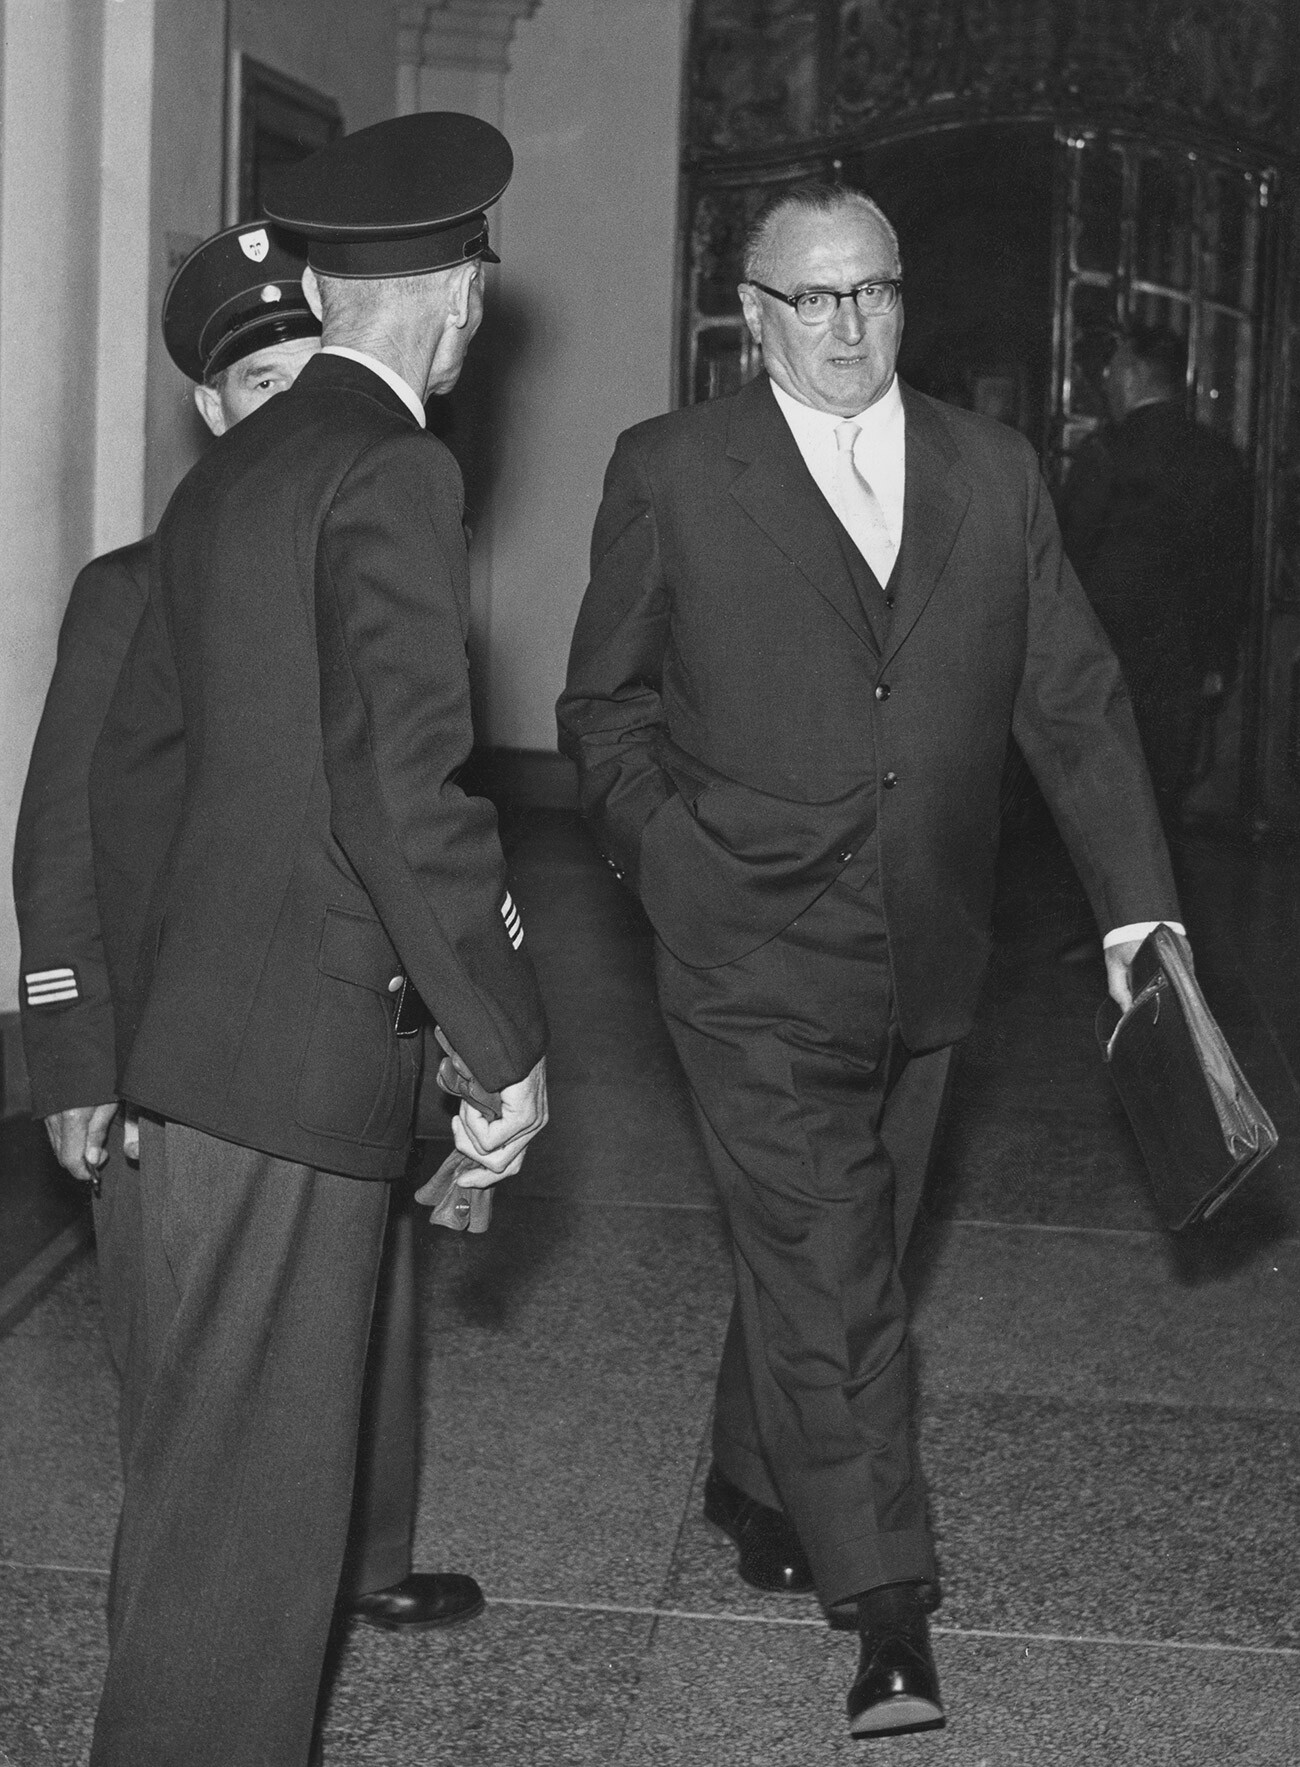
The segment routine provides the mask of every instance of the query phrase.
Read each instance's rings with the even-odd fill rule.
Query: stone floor
[[[1294,1767],[1300,1756],[1300,1238],[1296,860],[1199,843],[1182,855],[1191,928],[1205,990],[1284,1137],[1279,1154],[1210,1228],[1175,1239],[1159,1230],[1092,1036],[1101,962],[1062,965],[1056,954],[1080,913],[1074,888],[1031,813],[1008,846],[993,968],[909,1271],[920,1357],[922,1436],[947,1591],[934,1636],[950,1719],[942,1733],[855,1746],[843,1732],[842,1699],[855,1664],[853,1638],[827,1632],[811,1601],[759,1597],[734,1578],[732,1549],[700,1519],[713,1374],[730,1296],[722,1236],[674,1061],[654,1013],[646,926],[569,817],[533,812],[507,825],[518,896],[553,1018],[552,1121],[480,1242],[429,1233],[423,1245],[425,1423],[418,1562],[474,1570],[490,1596],[483,1619],[453,1634],[403,1638],[358,1628],[344,1640],[327,1721],[326,1767],[687,1767],[798,1767],[850,1758],[974,1767]],[[0,1767],[83,1762],[103,1659],[102,1610],[117,1495],[113,1385],[100,1340],[93,1263],[83,1255],[0,1338]],[[36,1142],[11,1137],[0,1197],[30,1211]]]

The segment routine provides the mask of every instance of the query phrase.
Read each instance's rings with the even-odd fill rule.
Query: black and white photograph
[[[0,0],[0,1094],[0,1767],[1295,1767],[1300,1760],[1300,9],[1290,0]]]

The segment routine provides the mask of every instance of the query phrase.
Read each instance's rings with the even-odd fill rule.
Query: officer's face
[[[195,400],[200,413],[214,434],[221,435],[278,393],[291,386],[306,363],[320,348],[320,338],[309,337],[272,344],[241,359],[224,372],[216,387],[195,387]]]
[[[879,399],[892,381],[903,328],[902,300],[886,315],[864,317],[852,301],[841,301],[833,318],[816,326],[804,325],[792,308],[748,284],[741,284],[740,296],[748,328],[761,350],[764,367],[777,386],[808,406],[845,417],[855,416]],[[765,282],[791,296],[812,287],[845,291],[871,279],[897,276],[898,269],[888,234],[874,214],[855,202],[828,212],[793,207],[776,218]]]

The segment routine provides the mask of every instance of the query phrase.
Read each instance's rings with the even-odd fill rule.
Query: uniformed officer
[[[421,1000],[502,1112],[495,1121],[465,1101],[452,1131],[485,1187],[514,1171],[545,1116],[544,1019],[490,808],[455,784],[472,743],[466,651],[468,596],[459,475],[447,451],[424,431],[423,398],[453,386],[481,315],[487,207],[504,189],[512,161],[501,135],[470,117],[404,117],[339,141],[285,176],[270,213],[313,241],[304,291],[323,321],[323,346],[289,390],[242,421],[182,481],[158,529],[149,594],[91,765],[91,819],[99,894],[136,904],[134,925],[104,923],[105,955],[118,1012],[119,1092],[141,1109],[138,1230],[130,1264],[147,1297],[129,1353],[140,1393],[109,1596],[109,1664],[91,1753],[95,1767],[300,1766],[309,1754],[321,1667],[344,1554],[366,1341],[391,1182],[407,1167],[420,1062]],[[137,804],[148,805],[147,827],[123,825]]]
[[[20,1014],[35,1115],[43,1117],[59,1162],[78,1179],[90,1180],[104,1161],[109,1125],[117,1110],[112,1009],[95,897],[87,796],[90,755],[147,596],[151,540],[147,538],[90,561],[75,581],[60,630],[57,661],[30,760],[15,836],[14,885],[21,940]],[[304,257],[280,235],[262,224],[228,229],[203,243],[176,272],[163,303],[164,339],[175,363],[193,382],[196,408],[216,436],[290,384],[319,345],[320,326],[300,289]]]
[[[57,663],[35,742],[20,810],[15,851],[15,893],[22,944],[22,1025],[35,1114],[43,1116],[56,1155],[77,1179],[97,1179],[108,1157],[109,1128],[117,1116],[113,1023],[91,852],[87,784],[90,755],[148,593],[149,539],[91,561],[77,577],[62,625]],[[469,1576],[412,1571],[417,1433],[414,1236],[410,1208],[394,1208],[390,1217],[372,1335],[351,1530],[341,1598],[347,1610],[379,1627],[421,1629],[467,1619],[482,1608],[482,1592]],[[163,303],[163,338],[176,365],[193,381],[196,407],[217,436],[291,384],[319,346],[320,324],[302,293],[302,244],[264,224],[244,224],[222,231],[195,250],[177,270]],[[108,1344],[118,1372],[125,1376],[139,1285],[127,1278],[137,1202],[134,1174],[115,1169],[94,1206]],[[141,1394],[126,1390],[121,1415],[124,1460]],[[106,911],[115,922],[131,908],[110,901]]]

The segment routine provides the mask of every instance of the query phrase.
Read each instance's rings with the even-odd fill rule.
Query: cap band
[[[449,227],[399,236],[337,240],[310,238],[307,261],[320,273],[337,278],[380,279],[420,274],[448,268],[478,257],[493,263],[500,261],[490,247],[486,216],[480,212],[462,219]]]
[[[203,379],[207,381],[246,356],[275,344],[305,337],[318,337],[321,333],[321,323],[305,306],[286,309],[262,309],[251,314],[241,323],[236,324],[218,341],[204,365]]]

